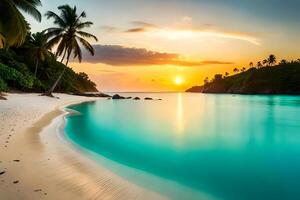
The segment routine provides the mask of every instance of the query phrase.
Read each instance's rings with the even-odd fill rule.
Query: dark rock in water
[[[126,97],[126,99],[132,99],[132,97]]]
[[[109,95],[104,93],[98,92],[94,93],[74,93],[74,95],[82,96],[91,97],[99,97],[103,98],[112,97]]]
[[[18,179],[17,181],[12,182],[15,184],[19,183]]]
[[[125,97],[118,95],[120,94],[116,94],[112,96],[112,99],[125,99]]]
[[[15,162],[20,162],[20,160],[12,160]]]
[[[139,97],[135,97],[135,98],[132,99],[134,100],[140,100],[140,98]]]
[[[160,101],[163,99],[156,99]]]
[[[145,98],[143,99],[145,100],[153,100],[153,98],[147,97]]]
[[[5,174],[5,171],[1,171],[0,174],[1,175]]]

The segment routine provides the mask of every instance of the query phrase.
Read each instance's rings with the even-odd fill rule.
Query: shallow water
[[[85,148],[121,164],[161,177],[166,180],[172,180],[192,190],[199,191],[217,199],[249,200],[258,199],[300,199],[300,96],[275,96],[223,95],[172,93],[143,94],[123,94],[129,96],[147,96],[164,99],[160,101],[102,100],[68,107],[78,111],[80,115],[68,116],[65,130],[68,137],[74,142]],[[173,199],[177,199],[172,194],[172,187],[171,191],[163,193]],[[130,181],[140,184],[138,176]],[[191,199],[202,199],[195,194],[193,197],[186,195]],[[145,187],[148,183],[142,183]]]

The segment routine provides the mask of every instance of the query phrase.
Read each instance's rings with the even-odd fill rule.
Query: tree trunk
[[[43,94],[45,96],[54,97],[52,93],[53,93],[58,84],[63,76],[64,73],[67,67],[69,60],[70,55],[68,53],[66,64],[64,65],[66,65],[61,73],[53,85],[50,89],[51,90],[49,90]]]
[[[35,73],[34,74],[36,78],[37,76],[37,71],[39,63],[39,59],[37,59],[35,69]]]

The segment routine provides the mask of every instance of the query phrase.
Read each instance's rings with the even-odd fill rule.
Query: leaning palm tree
[[[0,48],[4,48],[4,40],[6,45],[11,46],[18,46],[22,45],[25,41],[27,35],[28,29],[28,25],[24,17],[20,11],[21,10],[29,14],[39,21],[41,21],[41,15],[36,7],[41,5],[40,0],[0,0],[0,25],[1,41]]]
[[[37,72],[39,64],[42,61],[44,61],[46,56],[50,56],[51,54],[49,51],[48,45],[47,41],[48,39],[45,34],[46,33],[38,32],[33,34],[32,34],[29,40],[29,44],[27,45],[32,53],[36,60],[34,73],[35,77],[37,76]]]
[[[65,65],[68,66],[69,61],[72,54],[74,58],[78,58],[79,62],[83,61],[82,60],[82,51],[79,44],[80,44],[92,55],[94,55],[94,50],[91,44],[83,38],[91,38],[97,41],[97,37],[89,33],[82,31],[82,29],[90,27],[93,23],[89,21],[86,22],[80,21],[84,18],[86,18],[86,13],[82,12],[78,16],[76,6],[72,8],[68,5],[58,6],[58,10],[60,11],[60,15],[57,14],[49,10],[45,15],[48,19],[53,19],[56,27],[49,28],[45,30],[46,36],[50,39],[48,42],[48,48],[52,48],[57,45],[56,54],[55,52],[56,57],[61,57],[61,63],[66,59]],[[60,81],[66,69],[66,66],[56,80],[51,88],[44,94],[51,97],[53,92]]]
[[[276,56],[272,54],[268,57],[268,59],[267,60],[269,65],[271,66],[275,64],[276,62]]]

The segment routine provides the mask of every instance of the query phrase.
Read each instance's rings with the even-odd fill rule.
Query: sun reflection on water
[[[178,93],[177,96],[177,129],[177,133],[182,134],[184,131],[184,121],[183,117],[184,113],[183,104],[182,93]]]

